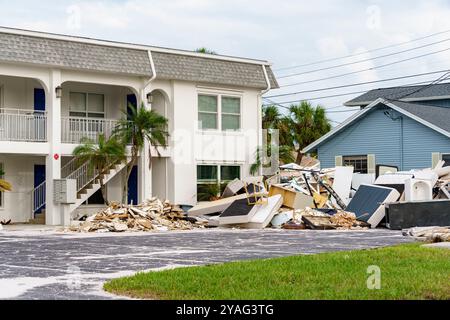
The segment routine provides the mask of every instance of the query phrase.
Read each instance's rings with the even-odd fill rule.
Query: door
[[[34,112],[35,110],[34,117],[33,124],[34,130],[32,129],[34,134],[33,141],[40,141],[44,140],[46,128],[45,127],[45,120],[42,113],[45,111],[45,93],[44,89],[36,88],[34,90]]]
[[[131,172],[128,182],[128,204],[138,204],[138,170],[137,166],[134,166]]]
[[[34,110],[37,111],[45,111],[45,93],[44,89],[36,88],[34,90]]]
[[[45,181],[45,165],[34,165],[34,188],[38,187],[41,184]],[[46,208],[45,207],[45,204],[35,209],[34,213],[41,213],[42,209]],[[39,203],[38,200],[38,199],[36,199],[36,204],[35,202],[34,206],[35,208],[37,203]],[[45,200],[45,189],[44,192],[42,195],[44,198]]]
[[[137,99],[135,94],[130,94],[128,95],[127,96],[127,119],[130,120],[130,116],[131,112],[130,104],[136,108],[137,108]]]

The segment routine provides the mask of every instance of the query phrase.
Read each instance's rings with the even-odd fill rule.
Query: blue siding
[[[331,167],[335,167],[335,156],[340,155],[344,156],[355,155],[375,154],[377,164],[396,165],[404,170],[431,167],[432,152],[450,153],[450,139],[443,135],[403,115],[403,169],[401,165],[401,122],[392,120],[383,113],[387,108],[376,108],[347,128],[327,140],[318,147],[318,154],[322,168]]]

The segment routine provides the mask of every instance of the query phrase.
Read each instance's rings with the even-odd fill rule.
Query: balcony
[[[100,134],[104,134],[107,138],[110,137],[113,131],[119,120],[113,119],[104,119],[73,117],[63,117],[61,120],[61,135],[62,133],[61,141],[62,143],[73,144],[77,144],[81,143],[84,138],[88,138],[95,142],[98,142],[98,138]]]
[[[31,142],[47,142],[47,132],[46,128],[47,122],[47,116],[45,111],[35,111],[33,110],[1,108],[0,111],[0,141]]]

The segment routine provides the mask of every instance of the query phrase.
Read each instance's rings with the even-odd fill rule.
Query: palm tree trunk
[[[299,150],[297,151],[296,164],[300,165],[303,157],[303,153]]]
[[[128,204],[128,184],[129,178],[131,174],[133,167],[136,165],[137,161],[137,153],[135,149],[133,147],[132,152],[132,158],[129,164],[127,164],[125,181],[123,186],[122,203],[124,204]]]

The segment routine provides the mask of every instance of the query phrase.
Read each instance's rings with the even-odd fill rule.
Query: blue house
[[[444,160],[450,166],[450,83],[427,86],[396,87],[372,90],[347,102],[345,106],[360,106],[361,110],[328,133],[305,148],[304,153],[317,153],[322,168],[344,165],[354,165],[355,172],[366,173],[375,173],[376,164],[397,166],[401,170],[407,170],[434,167],[439,160]]]

